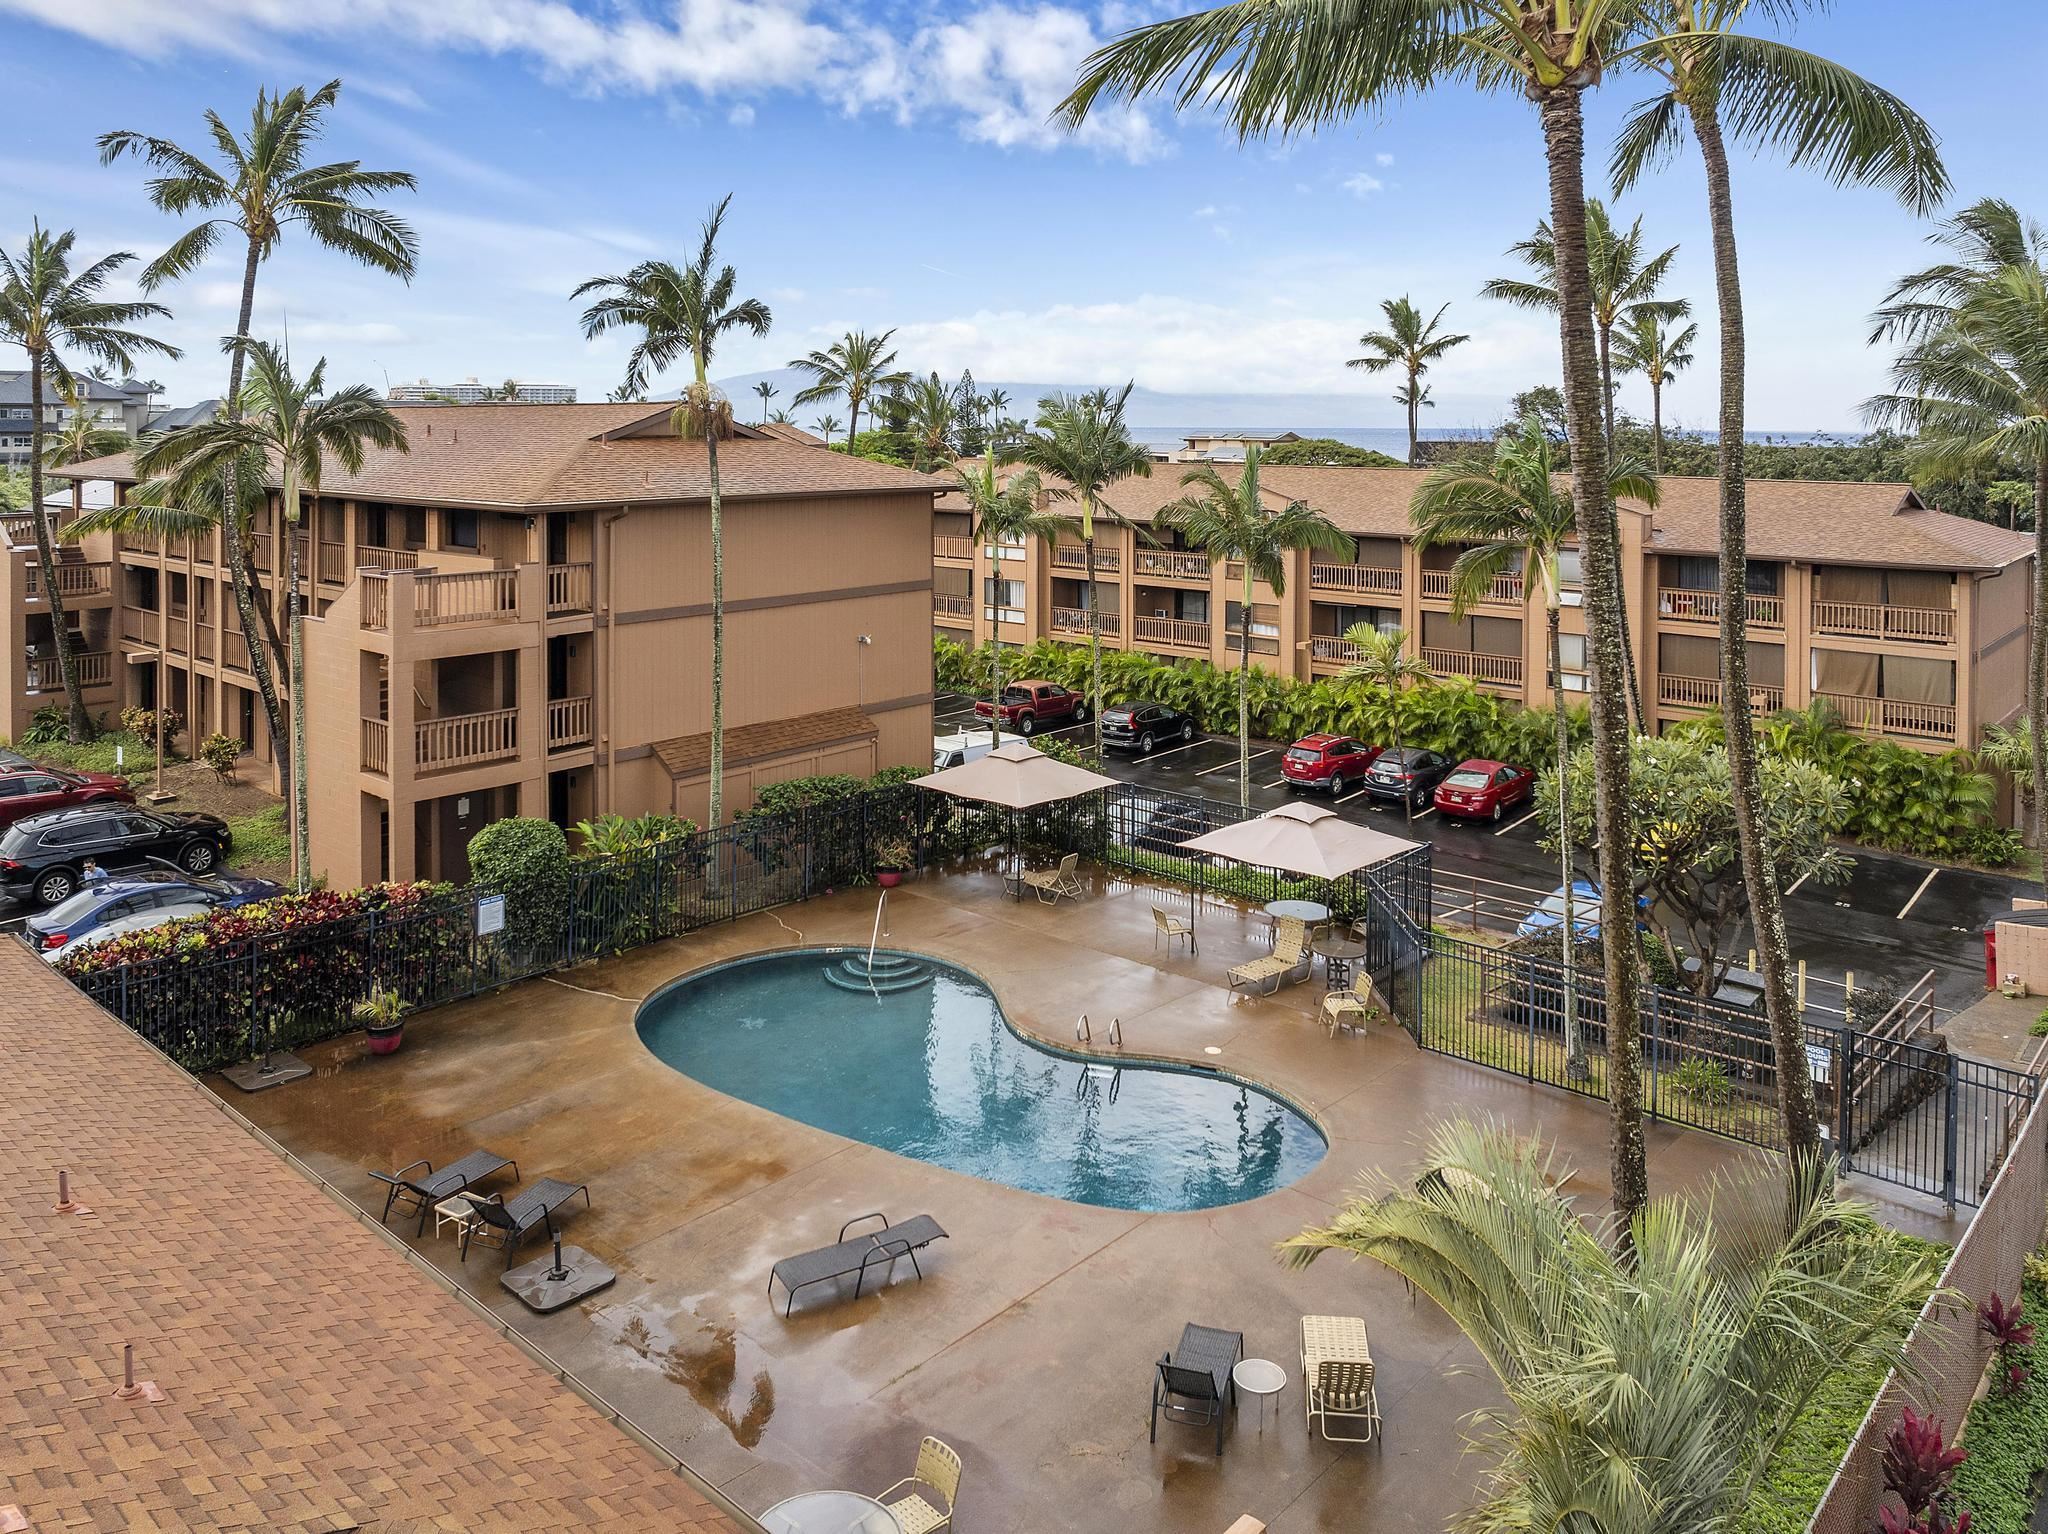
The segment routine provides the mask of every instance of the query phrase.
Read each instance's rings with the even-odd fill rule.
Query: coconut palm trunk
[[[1661,411],[1662,365],[1650,368],[1649,380],[1652,397],[1652,460],[1653,472],[1661,475],[1663,467],[1664,436]]]
[[[309,785],[307,781],[306,720],[303,643],[303,605],[298,532],[301,512],[297,475],[288,464],[284,473],[284,520],[288,549],[287,631],[289,636],[288,683],[293,770],[290,775],[293,826],[292,839],[295,888],[303,895],[310,886],[309,817]],[[224,529],[223,538],[233,538],[233,531]]]
[[[1576,992],[1576,926],[1569,816],[1561,812],[1559,818],[1562,901],[1562,1034],[1565,1050],[1567,1079],[1584,1080],[1589,1075],[1580,1034]],[[1546,613],[1548,651],[1554,684],[1552,703],[1558,780],[1562,802],[1570,749],[1569,724],[1564,704],[1560,616],[1555,570],[1546,579],[1547,592]]]
[[[1603,411],[1604,431],[1610,456],[1614,450],[1615,422],[1614,388],[1611,352],[1611,326],[1602,322],[1597,328],[1598,358]]]
[[[1763,831],[1763,810],[1747,666],[1747,558],[1745,456],[1746,332],[1732,209],[1731,177],[1716,107],[1710,99],[1690,103],[1691,118],[1706,170],[1720,328],[1720,392],[1717,466],[1720,482],[1719,534],[1720,542],[1722,712],[1741,870],[1758,951],[1788,1151],[1794,1164],[1821,1153],[1822,1139],[1781,898]],[[2035,624],[2032,653],[2038,678],[2044,630]]]
[[[1249,811],[1249,666],[1252,613],[1252,581],[1251,564],[1247,558],[1240,607],[1239,641],[1240,659],[1238,671],[1238,727],[1240,810]]]
[[[1001,543],[997,542],[992,547],[991,559],[995,601],[992,605],[995,616],[991,626],[991,748],[1000,747],[1002,741],[1000,712],[1003,683],[1002,599],[1004,590],[1002,574],[1004,562]]]
[[[283,788],[290,793],[295,757],[288,740],[272,661],[285,653],[266,596],[258,602],[242,536],[241,500],[234,466],[230,464],[223,476],[222,493],[224,498],[221,537],[229,568],[231,586],[248,653],[250,671],[264,711],[266,728]],[[248,242],[235,337],[246,342],[250,335],[256,279],[262,251],[253,238]],[[230,347],[231,365],[228,393],[222,403],[223,417],[230,422],[239,420],[246,348],[240,345]]]
[[[30,523],[35,543],[41,584],[52,629],[52,640],[67,701],[67,736],[73,744],[89,739],[93,726],[84,704],[77,663],[68,626],[68,618],[58,580],[57,563],[44,508],[43,454],[45,429],[44,356],[39,352],[28,355],[31,411],[30,494]],[[82,397],[77,408],[85,409]]]
[[[1097,625],[1097,600],[1095,571],[1094,505],[1092,495],[1083,502],[1083,532],[1085,571],[1085,614],[1090,652],[1090,687],[1089,706],[1093,724],[1093,741],[1098,761],[1102,753],[1101,723],[1102,669],[1100,634]]]
[[[2033,825],[2037,852],[2041,853],[2044,895],[2048,895],[2048,749],[2044,749],[2044,725],[2048,725],[2048,622],[2041,616],[2048,613],[2048,454],[2043,454],[2036,463],[2034,502],[2035,537],[2033,610],[2036,618],[2030,626],[2028,669],[2028,715],[2031,727],[2030,777],[2032,787]]]
[[[717,424],[714,420],[705,433],[708,473],[712,592],[711,596],[712,658],[708,828],[715,829],[723,824],[724,728],[725,630],[722,501],[717,449]]]
[[[1419,447],[1419,370],[1411,367],[1408,372],[1408,386],[1406,407],[1409,448],[1407,461],[1411,466],[1416,463]]]
[[[1571,443],[1575,517],[1589,598],[1584,610],[1588,629],[1596,804],[1607,1019],[1611,1182],[1622,1242],[1632,1245],[1631,1224],[1648,1202],[1640,1052],[1640,968],[1634,933],[1628,827],[1631,730],[1627,714],[1625,628],[1615,597],[1621,588],[1617,527],[1607,489],[1607,448],[1600,397],[1601,380],[1592,318],[1583,176],[1584,126],[1580,87],[1569,83],[1537,91],[1547,154],[1557,265],[1564,386]]]

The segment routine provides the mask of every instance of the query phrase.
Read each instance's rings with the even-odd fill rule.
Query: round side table
[[[1247,1358],[1237,1362],[1232,1371],[1232,1381],[1237,1388],[1254,1396],[1257,1400],[1259,1432],[1263,1434],[1263,1420],[1265,1401],[1279,1393],[1286,1385],[1287,1373],[1278,1363],[1258,1358]]]

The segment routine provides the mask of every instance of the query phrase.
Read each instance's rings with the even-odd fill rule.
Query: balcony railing
[[[518,756],[518,708],[510,708],[415,721],[415,767],[421,771],[445,770],[510,758]]]
[[[1253,632],[1249,637],[1249,653],[1256,655],[1279,655],[1278,636]],[[1234,627],[1225,630],[1225,646],[1233,653],[1243,652],[1246,648],[1246,638]]]
[[[1503,573],[1495,578],[1489,589],[1478,597],[1479,602],[1493,605],[1522,605],[1524,598],[1523,576],[1518,573]],[[1420,592],[1423,597],[1448,600],[1452,594],[1453,577],[1450,570],[1426,570],[1420,571]]]
[[[1520,687],[1523,682],[1524,667],[1522,657],[1428,648],[1420,651],[1423,663],[1439,676],[1463,677],[1490,685]]]
[[[1816,691],[1815,697],[1832,705],[1850,727],[1910,738],[1953,741],[1956,733],[1956,708],[1951,705],[1928,704]]]
[[[224,667],[248,674],[251,670],[247,641],[238,626],[232,625],[223,632],[221,661]]]
[[[322,541],[318,549],[318,580],[332,584],[343,584],[347,579],[348,562],[345,557],[346,550],[344,545]]]
[[[1211,579],[1212,567],[1209,558],[1200,552],[1164,549],[1147,549],[1141,547],[1134,552],[1134,572],[1138,574],[1207,583]]]
[[[252,564],[257,571],[267,574],[274,570],[272,551],[272,535],[265,532],[257,532],[252,537]]]
[[[120,534],[122,548],[126,551],[154,555],[161,552],[161,541],[156,535],[137,531],[131,531]]]
[[[365,718],[361,720],[361,768],[366,771],[389,775],[389,726],[387,721],[381,719]]]
[[[589,562],[549,564],[547,568],[547,608],[550,615],[585,613],[592,611],[593,567]]]
[[[1052,568],[1082,570],[1086,568],[1086,545],[1060,543],[1053,548],[1051,560]],[[1097,547],[1094,552],[1094,570],[1099,573],[1117,573],[1120,568],[1120,552],[1114,548]]]
[[[152,645],[157,638],[158,616],[155,612],[135,607],[122,607],[121,612],[121,637],[125,640]]]
[[[81,689],[98,690],[110,687],[112,680],[112,656],[105,652],[76,652],[73,657]],[[28,665],[25,674],[25,690],[30,694],[62,692],[64,686],[60,661],[54,655],[39,658]]]
[[[933,612],[935,617],[971,621],[973,612],[973,597],[934,592],[933,597]]]
[[[1310,640],[1311,660],[1347,665],[1360,659],[1359,648],[1341,636],[1335,635],[1314,635]]]
[[[933,552],[935,558],[972,560],[975,552],[975,540],[968,536],[933,534]]]
[[[357,570],[371,569],[386,570],[419,568],[420,551],[365,544],[358,547],[356,561]]]
[[[1722,594],[1717,590],[1701,590],[1677,588],[1660,588],[1658,609],[1661,616],[1675,620],[1718,623],[1722,613]],[[1782,627],[1784,622],[1784,597],[1776,595],[1752,594],[1747,597],[1747,621],[1754,625]]]
[[[1399,569],[1350,564],[1335,564],[1312,562],[1310,566],[1310,588],[1361,594],[1399,596],[1402,590],[1402,573]]]
[[[1133,629],[1134,639],[1140,643],[1206,651],[1211,647],[1211,625],[1207,622],[1149,617],[1135,617]]]
[[[18,547],[33,547],[35,539],[32,514],[28,512],[10,512],[0,516],[0,536],[10,545]],[[46,519],[53,536],[60,519],[56,512],[47,513]]]
[[[59,562],[56,567],[58,590],[63,597],[84,599],[112,595],[112,562]],[[26,568],[26,596],[32,600],[40,600],[42,593],[42,571],[39,563],[31,561]]]
[[[511,620],[520,618],[518,570],[481,570],[465,572],[423,572],[414,577],[414,626],[428,627]],[[384,571],[364,570],[361,576],[361,627],[381,630],[389,627],[389,576]]]
[[[1932,644],[1949,644],[1955,640],[1955,613],[1952,609],[1818,601],[1812,603],[1811,624],[1814,633]]]
[[[1720,679],[1673,675],[1660,675],[1658,699],[1661,704],[1685,708],[1719,708],[1722,702],[1723,688]],[[1761,711],[1775,712],[1784,706],[1784,688],[1752,685],[1750,691],[1752,708]]]
[[[549,700],[547,747],[551,751],[589,744],[594,738],[591,697],[585,696]]]
[[[1086,634],[1088,630],[1088,615],[1085,609],[1055,608],[1051,612],[1051,626],[1055,634]],[[1112,611],[1098,611],[1094,616],[1095,631],[1101,635],[1116,637],[1120,632],[1120,615]]]

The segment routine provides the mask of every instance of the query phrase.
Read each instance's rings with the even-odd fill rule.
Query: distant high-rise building
[[[414,383],[390,386],[388,397],[392,403],[416,404],[447,403],[474,404],[505,400],[505,385],[510,384],[513,401],[524,403],[551,404],[576,403],[577,395],[574,386],[552,382],[508,380],[503,384],[485,384],[472,375],[459,383],[435,383],[423,378]]]

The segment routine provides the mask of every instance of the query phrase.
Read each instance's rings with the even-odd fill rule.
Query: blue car
[[[235,908],[286,893],[284,886],[273,881],[231,874],[197,877],[169,870],[152,870],[101,879],[83,886],[69,898],[26,919],[23,934],[31,945],[50,956],[118,922],[127,930],[152,924],[147,918],[157,912],[161,921],[210,909]]]
[[[1578,942],[1597,941],[1601,933],[1600,906],[1603,891],[1597,882],[1580,879],[1571,884],[1572,921]],[[1561,885],[1529,912],[1518,925],[1517,938],[1528,938],[1557,932],[1564,924],[1566,886]],[[1638,896],[1638,911],[1647,911],[1649,901]]]

